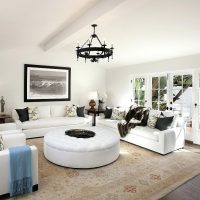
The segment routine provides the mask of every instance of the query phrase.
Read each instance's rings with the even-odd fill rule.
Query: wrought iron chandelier
[[[78,42],[76,49],[77,55],[77,61],[79,57],[85,58],[85,63],[87,59],[90,59],[91,62],[97,62],[100,60],[98,59],[108,58],[108,62],[111,56],[112,60],[113,58],[113,45],[111,45],[111,48],[107,48],[104,40],[103,45],[99,38],[96,34],[95,31],[96,26],[97,28],[97,24],[92,24],[91,26],[93,27],[94,31],[92,35],[90,37],[80,48],[79,44]],[[99,46],[93,46],[92,42],[94,41],[95,38],[99,44]]]

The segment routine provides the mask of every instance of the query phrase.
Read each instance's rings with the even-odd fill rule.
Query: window
[[[185,98],[184,93],[188,93],[187,96],[192,96],[192,75],[174,75],[173,78],[173,102],[174,104],[178,102],[178,103],[180,102],[182,103],[186,99],[185,103],[186,102],[187,103],[189,99],[191,100],[191,98],[188,99]],[[188,92],[190,89],[191,91],[189,94]]]
[[[159,77],[152,77],[152,108],[155,110],[159,110],[163,111],[166,110],[167,106],[167,76],[161,76]]]
[[[138,105],[143,106],[145,105],[145,78],[134,78],[133,84],[134,88],[134,103]]]

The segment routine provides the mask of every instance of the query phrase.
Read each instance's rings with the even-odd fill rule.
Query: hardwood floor
[[[200,200],[200,175],[199,175],[195,177],[182,185],[175,190],[168,194],[164,197],[159,200]],[[195,145],[186,142],[186,149],[190,149],[190,147],[196,148],[192,150],[194,151],[194,152],[199,154],[200,152],[200,147],[199,145]]]
[[[191,180],[182,185],[175,190],[170,193],[164,197],[159,200],[200,200],[200,175],[199,175],[197,176]]]

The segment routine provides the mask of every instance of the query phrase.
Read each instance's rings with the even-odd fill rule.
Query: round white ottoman
[[[80,138],[72,137],[65,135],[65,131],[72,128],[61,128],[55,129],[46,134],[44,138],[44,154],[47,159],[52,162],[61,166],[73,168],[93,168],[103,166],[108,164],[114,161],[118,158],[120,149],[120,139],[119,135],[115,132],[108,128],[108,129],[100,127],[80,126],[78,127],[76,126],[77,129],[83,129],[90,130],[96,133],[94,137],[88,138]]]

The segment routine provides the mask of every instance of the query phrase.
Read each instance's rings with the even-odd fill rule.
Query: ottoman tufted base
[[[65,135],[65,129],[58,129],[53,131],[46,134],[44,138],[44,154],[47,159],[52,162],[61,166],[73,168],[93,168],[103,166],[113,162],[117,159],[119,155],[120,145],[120,141],[119,137],[116,133],[111,130],[97,127],[84,127],[85,129],[93,131],[97,134],[91,138],[76,138]]]

